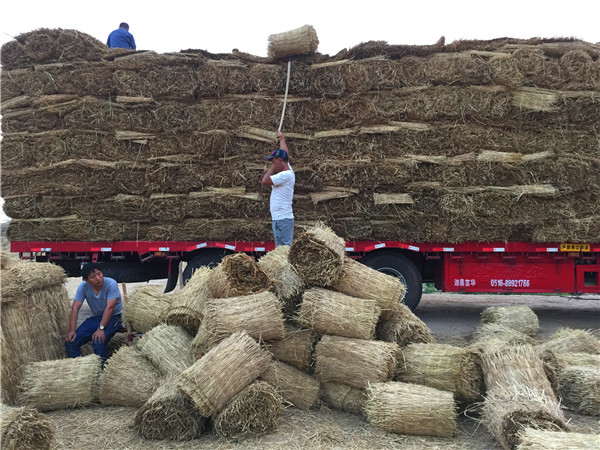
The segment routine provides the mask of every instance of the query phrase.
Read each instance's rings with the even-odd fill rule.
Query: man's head
[[[287,152],[284,150],[280,149],[276,149],[268,156],[264,158],[269,161],[270,161],[276,158],[280,158],[282,161],[287,163],[289,158]]]
[[[103,282],[103,275],[99,265],[94,263],[87,263],[83,265],[80,271],[83,280],[87,282],[93,286],[98,288],[102,286]]]
[[[122,28],[128,31],[129,29],[129,25],[127,23],[123,22],[121,24],[120,22],[119,28]]]

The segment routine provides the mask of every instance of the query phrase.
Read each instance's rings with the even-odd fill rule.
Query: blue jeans
[[[276,220],[272,221],[272,227],[274,236],[275,246],[287,245],[291,245],[293,240],[294,226],[294,218],[288,218],[286,219]]]
[[[85,320],[76,330],[76,339],[72,342],[65,342],[65,345],[68,357],[77,357],[82,356],[81,351],[81,346],[91,341],[94,333],[99,327],[102,317],[100,316],[94,316]],[[113,315],[105,329],[105,342],[92,342],[92,347],[95,354],[100,356],[104,362],[108,357],[108,343],[113,336],[122,328],[121,315]]]

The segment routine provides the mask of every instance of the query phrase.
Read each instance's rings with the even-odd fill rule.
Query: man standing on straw
[[[98,264],[88,263],[82,267],[81,274],[84,281],[80,284],[76,292],[69,318],[69,332],[66,337],[65,345],[68,357],[75,357],[82,356],[80,347],[91,340],[94,353],[106,361],[108,354],[108,341],[122,328],[121,317],[123,306],[121,297],[117,282],[111,278],[104,278]],[[88,302],[92,315],[76,329],[78,314],[84,300]]]
[[[289,156],[289,150],[284,136],[281,131],[277,131],[276,135],[279,142],[279,147],[268,156],[264,158],[271,162],[271,166],[262,179],[262,184],[266,186],[271,186],[270,207],[275,246],[286,245],[291,245],[293,240],[294,224],[294,219],[292,207],[292,202],[294,191],[295,179],[295,175],[290,165]]]

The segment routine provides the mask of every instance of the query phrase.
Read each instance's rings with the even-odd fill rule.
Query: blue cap
[[[269,156],[265,157],[266,160],[270,160],[274,158],[281,158],[285,161],[289,160],[288,159],[288,155],[286,151],[281,149],[275,149]]]

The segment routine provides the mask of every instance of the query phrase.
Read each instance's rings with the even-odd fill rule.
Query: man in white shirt
[[[273,151],[269,156],[265,157],[266,160],[271,161],[271,166],[262,179],[262,184],[266,186],[271,186],[270,207],[275,246],[286,245],[291,245],[293,240],[294,224],[294,219],[292,205],[295,181],[295,175],[290,165],[289,158],[289,150],[284,136],[282,132],[278,131],[277,136],[279,143],[279,148]]]

